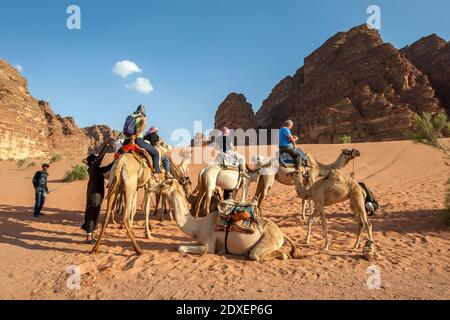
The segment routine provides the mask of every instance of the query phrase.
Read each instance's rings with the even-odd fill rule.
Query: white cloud
[[[124,78],[134,73],[141,73],[142,71],[137,65],[137,64],[131,61],[127,60],[125,60],[117,62],[113,69],[113,73],[114,73]]]
[[[25,70],[24,69],[22,65],[18,64],[16,64],[15,67],[17,70],[18,71],[21,73]]]
[[[149,79],[141,77],[138,77],[134,83],[132,84],[127,84],[126,87],[130,89],[134,90],[140,93],[147,94],[149,94],[154,91],[154,88],[150,82]]]

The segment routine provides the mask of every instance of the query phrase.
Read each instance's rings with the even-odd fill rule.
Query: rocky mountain
[[[435,34],[423,38],[409,46],[401,50],[411,62],[427,75],[433,87],[436,91],[436,95],[440,98],[443,105],[449,115],[450,115],[450,42],[447,42]]]
[[[73,118],[65,118],[53,113],[48,102],[36,100],[29,94],[27,80],[14,68],[5,61],[0,59],[0,159],[16,159],[37,158],[48,159],[57,154],[65,156],[76,156],[85,155],[96,142],[87,135],[85,131],[77,126]]]
[[[247,102],[246,97],[242,94],[230,93],[222,103],[219,107],[215,117],[215,128],[219,128],[228,127],[233,129],[240,128],[246,130],[254,127],[255,123],[255,118],[253,109],[251,104]]]
[[[118,137],[120,133],[105,125],[93,125],[95,126],[88,127],[83,129],[85,133],[91,140],[90,146],[88,152],[96,154],[100,152],[106,142],[107,142],[111,139]],[[108,146],[108,152],[114,152],[112,145]]]
[[[336,143],[344,135],[350,135],[353,142],[395,140],[404,138],[404,132],[411,127],[411,118],[414,113],[427,111],[435,113],[443,109],[427,76],[412,63],[398,50],[390,44],[384,42],[377,30],[369,29],[366,24],[344,32],[337,33],[304,60],[304,65],[292,76],[288,76],[276,85],[255,116],[255,120],[251,124],[252,128],[266,129],[279,128],[285,120],[292,119],[295,123],[294,133],[299,134],[303,133],[303,143]],[[222,103],[216,116],[216,124],[221,123],[217,119],[244,118],[246,127],[253,120],[248,114],[239,115],[237,107],[233,115],[228,115]]]

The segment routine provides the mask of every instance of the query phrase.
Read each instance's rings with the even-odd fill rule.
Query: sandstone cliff
[[[378,32],[363,25],[346,32],[338,33],[305,59],[304,66],[292,77],[288,77],[277,85],[256,115],[257,125],[261,128],[277,128],[287,119],[291,118],[296,124],[295,132],[299,134],[299,127],[304,134],[303,141],[311,143],[336,143],[342,135],[351,135],[353,142],[404,139],[404,133],[410,126],[412,113],[425,111],[436,112],[441,110],[441,106],[427,77],[390,44],[384,43]]]
[[[17,159],[36,158],[49,159],[54,155],[59,154],[67,157],[85,155],[92,144],[96,143],[86,135],[85,131],[77,126],[73,118],[64,118],[53,113],[49,104],[44,101],[38,101],[29,94],[27,81],[17,70],[4,61],[0,59],[0,159]]]
[[[240,128],[246,130],[255,127],[255,119],[254,112],[250,103],[248,103],[244,95],[235,93],[230,93],[226,98],[219,107],[215,117],[215,128],[219,129],[225,127],[232,129],[236,129]]]
[[[436,94],[441,100],[444,107],[450,116],[450,42],[447,42],[435,34],[423,38],[409,46],[401,50],[412,63],[427,75],[435,90],[436,90]]]
[[[119,133],[108,126],[104,125],[93,125],[95,126],[88,127],[83,129],[85,133],[91,140],[90,146],[88,152],[93,154],[99,153],[105,144],[111,139],[118,137]],[[112,145],[108,146],[108,152],[114,152]]]
[[[240,103],[224,100],[216,115],[216,129],[225,124],[236,129],[236,122],[244,128],[275,129],[280,127],[286,119],[292,119],[295,123],[294,134],[303,135],[302,143],[336,143],[344,135],[350,135],[354,142],[395,140],[404,138],[404,132],[410,128],[412,114],[427,111],[434,113],[443,109],[427,76],[412,63],[398,50],[388,43],[384,43],[378,31],[369,29],[365,24],[344,32],[339,33],[332,37],[305,59],[304,64],[293,76],[288,76],[277,84],[254,117],[248,112],[249,108],[241,108],[234,106]],[[439,53],[442,62],[449,66],[446,54],[447,47],[443,46]],[[445,78],[439,74],[436,83]],[[444,88],[443,92],[450,92]],[[243,122],[238,122],[241,117]]]

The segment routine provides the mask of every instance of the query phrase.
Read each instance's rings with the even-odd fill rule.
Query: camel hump
[[[331,170],[331,171],[326,178],[326,179],[335,181],[336,182],[344,182],[346,179],[346,177],[343,172],[337,169],[336,169]]]

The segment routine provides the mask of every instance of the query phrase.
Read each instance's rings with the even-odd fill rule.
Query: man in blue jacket
[[[296,142],[300,139],[297,137],[292,135],[291,131],[294,124],[292,120],[287,120],[284,127],[280,129],[279,134],[279,149],[281,153],[286,153],[292,156],[295,160],[295,164],[297,169],[299,169],[303,162],[304,166],[309,166],[307,158],[304,152],[299,148],[295,146]]]
[[[44,205],[46,196],[49,192],[48,188],[47,183],[49,164],[42,164],[42,170],[36,172],[33,178],[32,182],[35,189],[35,198],[34,217],[39,217],[44,215],[41,212]]]

